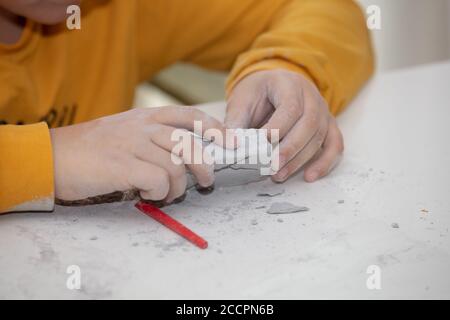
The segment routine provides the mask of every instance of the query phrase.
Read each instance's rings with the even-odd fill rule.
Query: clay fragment
[[[301,212],[306,212],[310,210],[308,207],[294,205],[288,202],[277,202],[272,204],[270,208],[266,211],[266,213],[271,214],[289,214]]]
[[[281,195],[284,194],[285,191],[283,189],[282,191],[266,192],[260,192],[256,195],[259,197],[276,197]]]

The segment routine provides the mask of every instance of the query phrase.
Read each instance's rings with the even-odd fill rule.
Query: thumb
[[[256,75],[250,75],[237,84],[232,91],[227,103],[227,107],[225,119],[225,127],[232,129],[243,129],[259,127],[266,118],[273,108],[267,98],[267,94],[265,82],[260,81],[258,77],[255,78]]]
[[[251,114],[249,110],[250,101],[245,101],[244,99],[240,99],[239,96],[232,95],[228,101],[227,106],[225,118],[224,122],[226,127],[232,129],[245,129],[249,128],[251,121]]]

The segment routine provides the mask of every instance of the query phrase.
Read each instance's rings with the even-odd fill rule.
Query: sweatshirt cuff
[[[46,123],[19,126],[11,125],[0,126],[0,213],[10,212],[31,211],[52,211],[54,208],[54,187],[53,164],[52,150],[50,134],[48,127]]]
[[[263,71],[278,69],[282,69],[292,71],[298,73],[302,75],[310,81],[317,85],[310,73],[307,70],[296,64],[282,59],[275,58],[271,59],[267,59],[251,64],[247,66],[236,64],[227,80],[226,87],[226,96],[229,97],[234,87],[243,79],[249,75],[256,72]]]

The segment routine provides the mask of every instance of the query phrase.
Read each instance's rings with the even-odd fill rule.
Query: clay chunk
[[[294,205],[288,202],[276,202],[275,204],[274,202],[266,212],[268,214],[275,214],[273,215],[280,214],[291,214],[301,212],[306,212],[310,210],[308,207]]]

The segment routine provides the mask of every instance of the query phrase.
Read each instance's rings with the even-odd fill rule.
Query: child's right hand
[[[51,130],[54,157],[55,195],[58,200],[74,201],[118,191],[139,190],[142,198],[155,201],[163,200],[168,203],[183,195],[186,188],[187,180],[184,162],[180,160],[177,165],[172,161],[171,152],[178,141],[171,141],[171,134],[177,127],[193,131],[194,121],[201,121],[203,131],[214,128],[220,130],[225,138],[225,127],[218,121],[192,107],[165,107],[152,109],[138,109],[80,124]],[[210,187],[214,182],[214,169],[212,165],[204,163],[193,165],[187,165],[201,187]],[[183,157],[183,151],[175,156]],[[194,148],[201,147],[195,144]]]

